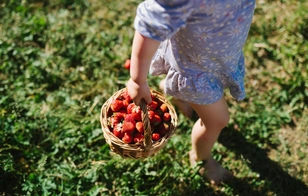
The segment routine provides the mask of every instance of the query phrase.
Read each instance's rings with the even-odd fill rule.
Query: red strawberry
[[[154,110],[152,111],[156,110],[157,106],[158,108],[158,102],[153,100],[151,100],[153,101],[148,104],[148,109],[150,110]]]
[[[148,114],[151,125],[152,124],[156,125],[162,122],[162,120],[160,116],[158,111],[156,111],[148,110]]]
[[[117,117],[119,120],[123,120],[125,118],[126,112],[125,110],[121,110],[117,112],[114,112],[113,116]]]
[[[127,113],[130,114],[131,114],[134,108],[138,106],[135,105],[135,103],[130,103],[127,107]]]
[[[157,132],[162,136],[166,135],[168,133],[169,129],[169,124],[165,123],[162,123],[158,125],[158,129]]]
[[[136,122],[137,121],[141,121],[142,119],[141,112],[142,114],[141,109],[141,108],[136,106],[136,108],[135,106],[132,110],[132,114]]]
[[[129,94],[128,95],[128,90],[126,89],[123,93],[123,95],[122,95],[125,100],[129,103],[131,103],[132,100]]]
[[[133,141],[133,137],[132,134],[125,132],[122,138],[122,141],[127,144],[131,143]]]
[[[151,124],[152,123],[154,122],[154,115],[155,115],[154,111],[150,110],[148,110],[148,116]]]
[[[129,70],[130,68],[131,60],[129,59],[127,59],[124,64],[124,68]]]
[[[148,113],[149,119],[151,124],[157,125],[158,124],[162,122],[162,120],[159,114],[158,113],[151,110],[149,110]]]
[[[133,115],[134,114],[126,114],[124,120],[124,121],[136,123],[135,119]]]
[[[161,112],[164,112],[162,113],[168,112],[168,108],[166,104],[164,103],[162,103],[159,108]]]
[[[162,119],[163,117],[163,121],[167,122],[171,121],[171,114],[167,112],[164,113]]]
[[[113,134],[120,139],[122,139],[123,135],[122,130],[122,126],[119,124],[115,126],[113,130]]]
[[[111,103],[110,107],[112,111],[116,111],[115,112],[120,110],[123,106],[123,101],[121,100],[116,100],[118,99],[114,100],[111,102]]]
[[[112,128],[113,128],[120,123],[120,119],[119,118],[115,116],[111,116],[109,119],[109,123]]]
[[[152,140],[157,141],[161,138],[160,134],[158,133],[153,133],[152,136]]]
[[[129,104],[129,102],[128,101],[124,99],[123,102],[123,107],[122,108],[126,110]]]
[[[152,101],[156,101],[156,97],[151,93],[151,97]]]
[[[123,125],[122,126],[122,132],[126,133],[127,132],[132,134],[134,132],[135,128],[135,123],[131,122],[124,121]]]
[[[139,144],[143,142],[144,138],[144,135],[140,133],[136,133],[134,137],[134,143],[135,143]]]
[[[144,133],[144,126],[143,122],[140,122],[140,121],[136,123],[136,130],[141,133]]]
[[[157,125],[161,123],[162,121],[161,117],[157,114],[155,114],[152,120],[152,123],[154,123],[154,125]],[[151,123],[151,120],[150,121]]]

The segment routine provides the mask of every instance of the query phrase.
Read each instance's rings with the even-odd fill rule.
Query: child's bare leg
[[[192,108],[196,111],[200,118],[195,124],[192,131],[192,150],[190,154],[191,163],[194,165],[197,161],[208,160],[204,166],[203,170],[199,172],[204,173],[205,177],[213,184],[218,184],[222,181],[226,180],[231,177],[231,173],[222,167],[218,162],[213,159],[211,155],[211,151],[215,142],[216,142],[221,131],[227,124],[229,120],[229,116],[228,107],[224,97],[217,102],[213,104],[207,105],[203,105],[191,104]]]
[[[173,103],[176,107],[180,108],[179,109],[184,115],[185,116],[189,118],[192,118],[193,116],[193,110],[189,103],[175,98],[172,99],[172,105]],[[165,83],[165,79],[161,80],[161,81],[159,85],[160,90],[163,92],[164,92]]]

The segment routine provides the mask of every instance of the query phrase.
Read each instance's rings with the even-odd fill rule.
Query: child
[[[147,0],[139,4],[134,24],[136,30],[132,47],[130,77],[127,86],[129,94],[138,105],[143,98],[147,103],[151,102],[150,91],[147,81],[147,75],[149,71],[153,75],[166,74],[164,92],[182,101],[188,102],[200,118],[193,127],[191,137],[192,149],[189,153],[191,165],[194,166],[202,160],[203,168],[199,171],[213,184],[217,184],[233,176],[211,157],[211,151],[221,131],[227,124],[229,120],[228,106],[224,97],[224,88],[229,88],[232,96],[237,100],[241,100],[245,98],[244,79],[245,69],[242,49],[247,37],[253,15],[256,0]]]

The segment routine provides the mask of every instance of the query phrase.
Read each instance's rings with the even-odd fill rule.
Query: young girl
[[[139,4],[134,24],[136,30],[132,47],[130,77],[127,86],[129,94],[138,105],[143,98],[147,103],[151,103],[150,91],[147,81],[148,71],[153,75],[166,74],[165,85],[165,93],[190,104],[200,118],[193,127],[191,137],[192,149],[189,153],[191,165],[195,166],[201,160],[204,166],[200,171],[211,183],[217,184],[231,177],[231,173],[222,167],[211,157],[211,151],[221,131],[227,124],[229,120],[228,106],[224,97],[224,89],[229,88],[232,96],[237,100],[241,100],[245,98],[244,79],[245,69],[242,49],[247,37],[253,15],[256,0],[147,0]]]

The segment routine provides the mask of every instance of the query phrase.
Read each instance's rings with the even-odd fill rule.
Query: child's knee
[[[213,121],[212,119],[209,123],[208,121],[206,127],[212,126],[213,127],[220,129],[222,129],[228,125],[230,118],[230,117],[229,113],[226,113],[226,114],[219,116],[217,116]]]
[[[209,121],[207,120],[205,120],[204,122],[200,119],[195,123],[195,127],[197,124],[199,128],[200,126],[200,129],[204,129],[208,128],[213,129],[211,128],[218,129],[222,129],[228,125],[230,118],[229,114],[227,114],[223,116],[220,116],[214,119]]]
[[[223,128],[226,127],[228,125],[230,118],[230,117],[229,113],[224,114],[226,115],[220,116],[222,117],[218,119],[219,122],[218,123],[222,129]]]

